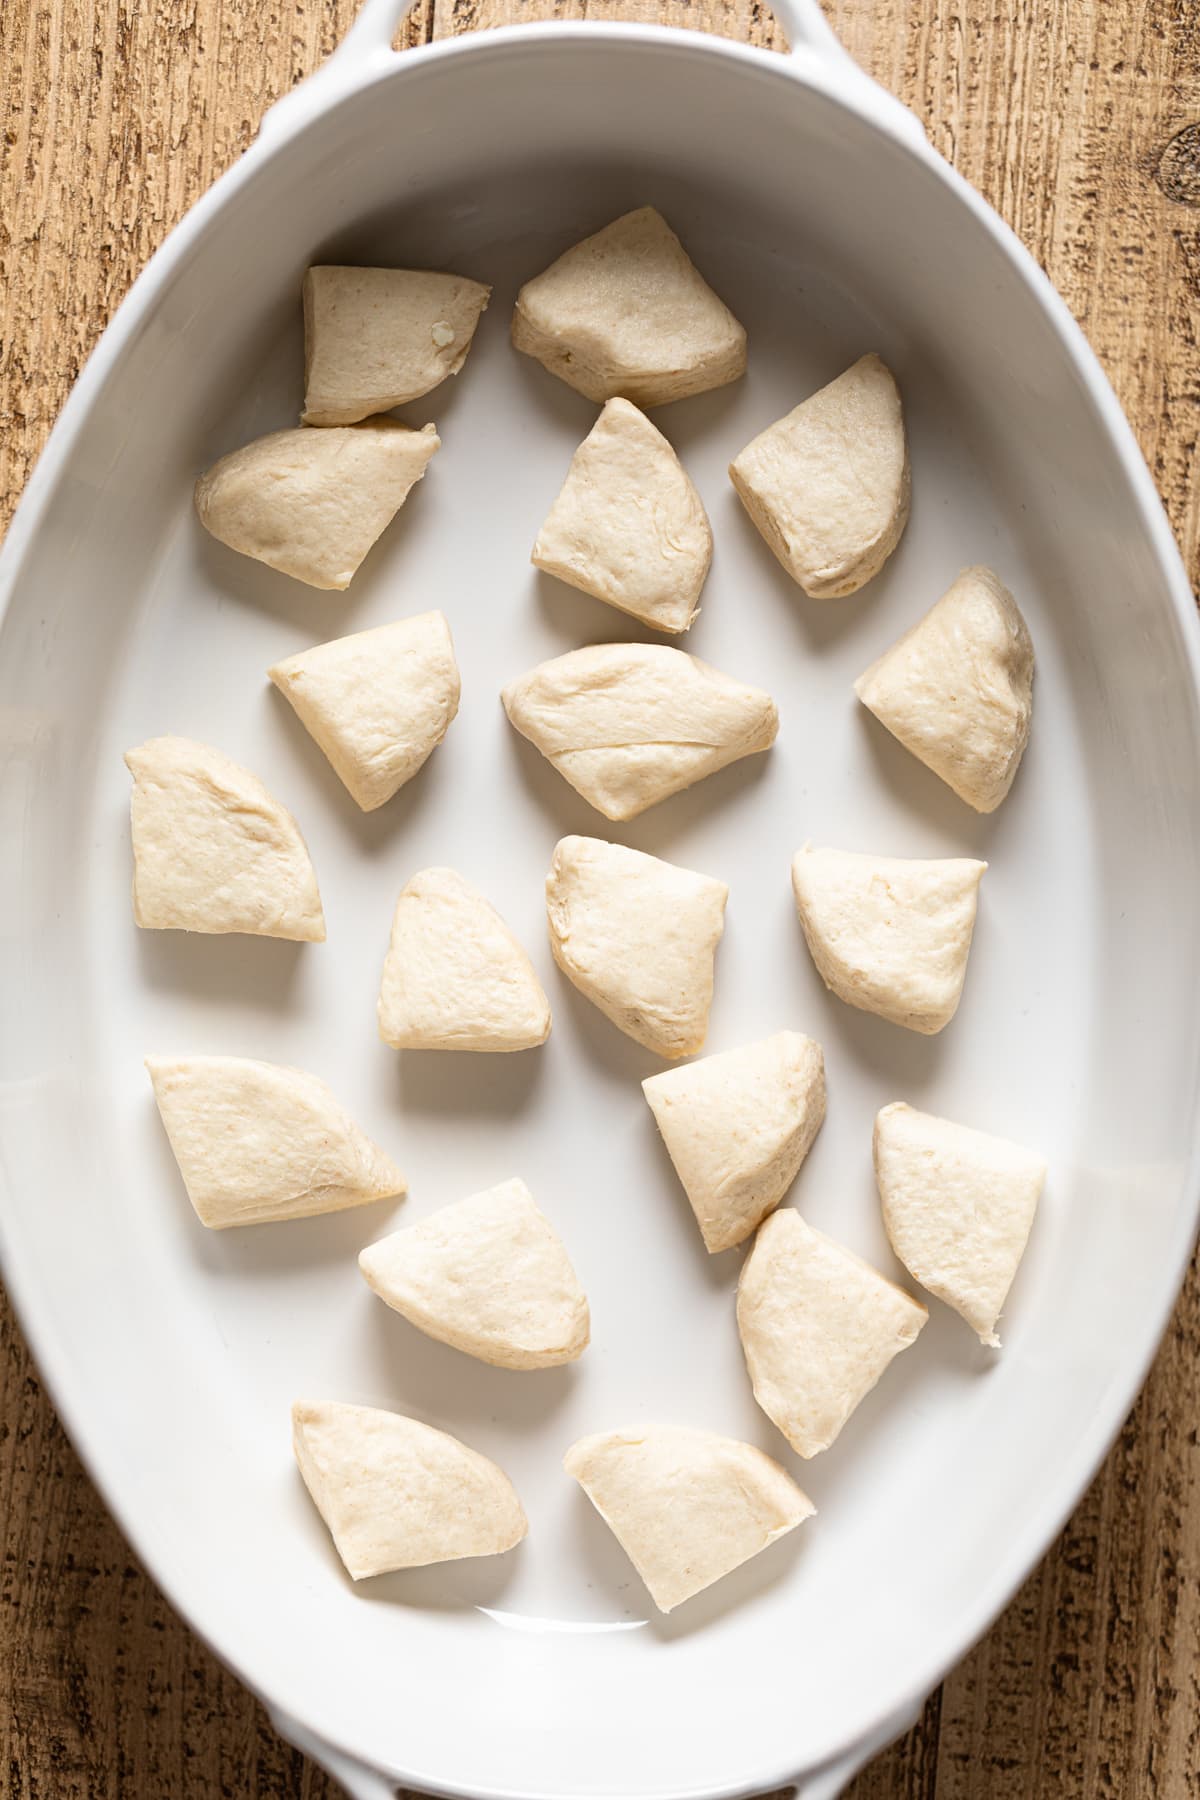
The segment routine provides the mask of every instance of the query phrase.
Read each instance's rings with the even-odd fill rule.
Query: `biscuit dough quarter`
[[[589,1306],[564,1246],[521,1180],[513,1180],[445,1207],[417,1225],[395,1232],[360,1252],[359,1267],[367,1283],[390,1306],[430,1336],[489,1364],[515,1370],[543,1369],[576,1360],[588,1345]]]
[[[693,1053],[703,1045],[712,998],[714,957],[723,929],[728,889],[723,883],[621,845],[575,835],[557,844],[546,886],[550,943],[558,967],[621,1031],[655,1053],[672,1059]]]
[[[795,1178],[824,1119],[826,1098],[823,1054],[819,1043],[789,1031],[643,1079],[643,1091],[711,1254],[740,1243],[781,1200]]]
[[[584,1437],[567,1451],[563,1468],[578,1482],[630,1558],[657,1608],[665,1614],[749,1560],[811,1516],[816,1509],[787,1473],[755,1447],[702,1430],[650,1424],[641,1427]]]
[[[215,749],[191,739],[170,736],[151,739],[126,753],[125,761],[133,777],[131,827],[134,862],[133,903],[135,921],[141,928],[187,930],[212,934],[234,932],[304,941],[324,941],[325,924],[315,873],[296,822],[256,776]]]
[[[979,813],[992,813],[1009,793],[1029,738],[1035,658],[1027,626],[1010,592],[988,568],[975,567],[964,570],[933,608],[855,682],[856,695],[893,736]]]
[[[304,424],[324,427],[351,424],[423,396],[463,366],[491,288],[458,275],[420,270],[319,265],[308,269],[303,284],[306,386]]]
[[[406,1181],[391,1159],[356,1125],[323,1081],[305,1071],[255,1060],[221,1056],[156,1057],[146,1060],[159,1112],[193,1207],[203,1224],[214,1229],[310,1217],[404,1194]]]
[[[441,443],[432,424],[416,431],[384,416],[351,426],[320,429],[302,426],[269,434],[218,460],[195,484],[195,506],[203,527],[229,547],[319,589],[346,590],[361,563],[421,477]]]
[[[874,1160],[885,1225],[895,1254],[920,1284],[959,1312],[987,1347],[999,1348],[996,1324],[1025,1250],[1046,1176],[1044,1158],[1013,1143],[894,1102],[878,1112],[874,1133]]]
[[[910,491],[909,459],[900,395],[891,372],[877,355],[868,355],[754,439],[730,464],[730,479],[753,522],[780,563],[807,594],[818,599],[850,595],[877,574],[898,543],[908,518]]]
[[[668,441],[633,403],[618,397],[607,402],[591,432],[574,454],[565,483],[538,534],[530,560],[542,570],[663,632],[685,631],[695,618],[712,555],[712,532],[701,500]]]
[[[550,1033],[551,1019],[548,1001],[527,954],[486,898],[453,869],[431,868],[412,876],[397,900],[378,1002],[378,1024],[382,1040],[399,1049],[513,1052],[541,1045]]]
[[[512,725],[534,744],[576,791],[609,820],[625,821],[731,763],[771,747],[778,730],[778,713],[770,694],[741,683],[680,650],[660,645],[627,644],[587,646],[541,664],[503,690],[502,699]]]
[[[756,1401],[800,1455],[808,1459],[827,1448],[896,1355],[913,1342],[927,1321],[928,1310],[859,1258],[810,1226],[790,1207],[773,1213],[761,1226],[739,1281],[737,1304],[738,1327]]]
[[[495,1464],[454,1437],[407,1417],[375,1408],[325,1401],[300,1401],[292,1409],[294,1454],[305,1484],[332,1537],[340,1558],[354,1581],[391,1571],[470,1557],[505,1553],[524,1538],[528,1529],[524,1511],[508,1477]]]
[[[275,664],[268,672],[362,810],[373,811],[392,797],[421,767],[444,736],[458,709],[461,685],[449,629],[443,613],[433,611],[316,646]]]
[[[673,230],[653,207],[644,207],[624,215],[570,249],[520,289],[512,322],[513,347],[537,359],[552,373],[595,402],[622,396],[640,407],[657,406],[739,380],[746,367],[746,332],[699,274]]]
[[[807,845],[794,857],[792,876],[798,915],[812,958],[827,987],[845,1003],[929,1036],[942,1030],[955,1014],[961,997],[976,916],[978,889],[987,864],[969,859],[911,860],[872,857]]]

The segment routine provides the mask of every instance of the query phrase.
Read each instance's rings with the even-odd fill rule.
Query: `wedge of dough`
[[[625,821],[737,760],[768,749],[777,735],[779,713],[767,692],[742,684],[683,651],[659,645],[607,644],[578,649],[539,665],[503,690],[502,699],[510,721],[587,801],[611,821]]]
[[[991,814],[1009,793],[1028,741],[1031,720],[1034,653],[1028,629],[1012,595],[993,572],[982,566],[965,569],[932,609],[856,681],[855,694],[889,732],[979,813]]]
[[[811,1516],[816,1509],[787,1473],[755,1447],[702,1430],[650,1424],[641,1427],[584,1437],[567,1451],[563,1468],[578,1482],[626,1552],[660,1612],[667,1613],[749,1560]]]
[[[711,1254],[739,1244],[783,1198],[798,1172],[825,1117],[826,1092],[823,1054],[819,1043],[787,1030],[763,1040],[643,1079],[643,1091]]]
[[[645,207],[624,215],[570,249],[519,291],[511,327],[514,348],[537,359],[552,373],[594,402],[621,396],[641,407],[661,405],[739,380],[746,367],[746,331],[698,273],[676,235],[653,207]]]
[[[737,1304],[738,1327],[756,1401],[800,1456],[811,1458],[830,1446],[857,1407],[896,1355],[913,1343],[928,1319],[927,1309],[855,1255],[808,1225],[794,1209],[775,1211],[762,1225],[739,1280]]]
[[[398,897],[378,1002],[379,1032],[385,1042],[398,1049],[510,1052],[536,1047],[547,1039],[552,1024],[548,1001],[528,956],[490,903],[454,869],[432,867],[413,876]]]
[[[491,1461],[453,1437],[410,1418],[379,1409],[342,1403],[301,1401],[292,1406],[293,1448],[301,1475],[349,1574],[355,1581],[387,1572],[464,1558],[505,1553],[524,1538],[529,1526],[510,1479]]]
[[[235,932],[304,941],[324,941],[325,924],[315,873],[294,818],[252,773],[209,746],[190,739],[168,736],[151,739],[125,754],[132,775],[131,822],[134,862],[133,905],[136,924],[148,929],[180,929],[213,934]]]
[[[591,432],[573,455],[565,482],[535,541],[531,559],[535,566],[662,632],[685,632],[695,618],[712,557],[712,533],[704,505],[668,441],[635,405],[623,398],[608,400]]]
[[[433,611],[312,647],[269,668],[269,678],[287,699],[362,811],[373,811],[389,800],[421,767],[444,736],[459,707],[460,681],[449,627],[442,612]]]
[[[427,1335],[494,1366],[518,1371],[546,1368],[577,1360],[590,1341],[589,1305],[562,1242],[535,1203],[525,1183],[515,1179],[445,1207],[421,1223],[394,1233],[361,1251],[358,1267],[374,1292]]]
[[[976,916],[978,888],[988,864],[971,859],[907,860],[874,857],[806,845],[793,860],[792,879],[798,914],[813,961],[830,991],[848,1004],[925,1035],[939,1033],[955,1015],[961,996]]]
[[[896,1102],[878,1112],[874,1133],[874,1160],[885,1225],[895,1254],[920,1284],[960,1313],[986,1346],[999,1348],[996,1325],[1027,1244],[1046,1174],[1044,1158],[1017,1145]]]
[[[203,1224],[213,1229],[305,1218],[405,1194],[406,1181],[394,1163],[353,1121],[323,1081],[305,1071],[260,1061],[224,1056],[148,1057],[146,1061],[160,1115],[193,1207]]]
[[[319,589],[344,591],[369,551],[423,475],[440,442],[433,424],[417,432],[385,416],[352,426],[321,429],[302,427],[271,433],[220,459],[197,480],[195,508],[204,527],[227,546]]]
[[[752,521],[780,563],[807,594],[816,598],[844,597],[858,590],[880,570],[902,535],[909,513],[910,467],[900,394],[892,374],[877,355],[868,355],[754,439],[730,464],[730,478]]]
[[[703,1045],[712,998],[715,951],[723,930],[728,888],[721,882],[632,849],[593,838],[571,836],[557,843],[546,887],[550,943],[556,963],[573,984],[625,1034],[662,1057],[677,1058],[694,1053]]]
[[[458,275],[419,270],[318,265],[308,269],[303,284],[305,339],[305,424],[325,427],[351,424],[423,396],[462,368],[491,288]]]

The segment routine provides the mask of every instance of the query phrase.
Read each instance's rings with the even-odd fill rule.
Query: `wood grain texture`
[[[1049,272],[1093,341],[1135,426],[1195,579],[1200,563],[1200,486],[1193,478],[1200,396],[1200,15],[1195,0],[828,0],[830,17],[857,59],[919,112],[936,144],[1008,219]],[[316,65],[350,25],[354,0],[0,0],[0,525],[6,524],[37,452],[91,345],[145,259],[198,194],[249,142],[265,107]],[[1145,1391],[1103,1470],[1056,1545],[989,1634],[928,1704],[920,1725],[853,1784],[853,1800],[1198,1800],[1200,1785],[1200,1274],[1195,1267]],[[9,1800],[335,1800],[335,1786],[275,1736],[259,1707],[176,1618],[141,1571],[86,1480],[40,1387],[11,1316],[0,1317],[0,1761]],[[408,42],[515,19],[608,12],[599,0],[424,0],[403,32]],[[777,46],[775,22],[758,0],[621,0],[613,16],[655,18]]]

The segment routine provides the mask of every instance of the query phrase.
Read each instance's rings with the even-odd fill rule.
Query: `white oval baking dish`
[[[913,118],[848,63],[809,0],[788,9],[790,59],[665,29],[589,25],[518,28],[391,54],[400,0],[370,0],[342,50],[268,117],[258,143],[171,235],[111,323],[52,434],[0,560],[0,788],[8,874],[0,894],[3,1272],[65,1423],[129,1536],[174,1603],[360,1800],[404,1785],[460,1795],[661,1800],[799,1785],[805,1800],[823,1800],[906,1722],[1034,1564],[1087,1482],[1138,1388],[1176,1293],[1196,1226],[1200,1016],[1200,634],[1188,585],[1144,465],[1096,362],[1047,282],[1001,223],[931,150]],[[374,1041],[373,994],[394,891],[415,867],[448,860],[482,883],[529,945],[542,944],[540,878],[556,836],[598,821],[508,734],[493,695],[504,677],[575,642],[631,636],[627,622],[527,571],[528,546],[592,409],[505,347],[516,283],[585,231],[647,199],[660,205],[751,332],[748,381],[660,414],[711,507],[719,555],[690,648],[778,694],[784,732],[765,766],[727,773],[620,834],[732,882],[710,1046],[797,1024],[826,1042],[831,1115],[796,1194],[813,1221],[886,1263],[868,1156],[873,1109],[900,1096],[1043,1147],[1052,1167],[1041,1215],[993,1358],[943,1311],[803,1481],[821,1510],[805,1531],[666,1622],[653,1619],[629,1568],[557,1464],[580,1431],[659,1413],[783,1446],[750,1402],[732,1334],[731,1271],[702,1257],[635,1085],[651,1061],[550,980],[556,1035],[537,1057],[399,1059]],[[410,1171],[409,1217],[519,1170],[563,1227],[594,1304],[595,1342],[578,1370],[507,1377],[420,1338],[366,1294],[353,1255],[385,1227],[377,1211],[213,1238],[192,1221],[154,1118],[139,1058],[156,1049],[226,1050],[293,1061],[323,1073]],[[466,371],[407,417],[438,420],[446,449],[345,600],[315,595],[202,539],[189,512],[192,478],[216,453],[295,416],[299,400],[298,277],[315,255],[451,265],[498,287]],[[208,738],[256,769],[298,812],[321,877],[331,929],[325,947],[136,934],[129,915],[125,745],[164,728]],[[855,601],[818,607],[797,598],[737,511],[723,463],[753,432],[868,347],[884,351],[906,389],[914,451],[914,519],[890,568]],[[517,1556],[348,1587],[289,1463],[287,1405],[314,1391],[407,1408],[461,1433],[510,1468],[534,1526]],[[1020,595],[1039,649],[1035,738],[1012,798],[992,821],[977,819],[855,712],[850,679],[970,561],[994,562]],[[800,949],[787,888],[787,857],[804,837],[904,854],[964,851],[990,860],[966,1001],[944,1038],[916,1041],[829,1001]],[[268,662],[301,645],[437,603],[451,616],[464,673],[464,712],[425,773],[384,814],[353,819],[335,779],[262,680]]]

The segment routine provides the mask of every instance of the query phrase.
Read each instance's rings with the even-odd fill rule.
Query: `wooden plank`
[[[1188,0],[829,0],[832,21],[862,64],[917,109],[936,143],[1009,219],[1057,283],[1101,355],[1136,429],[1195,577],[1200,559],[1200,489],[1190,481],[1200,389],[1200,129],[1200,11]],[[187,206],[250,140],[264,108],[318,62],[349,25],[354,0],[27,0],[0,6],[0,101],[6,114],[0,177],[0,525],[6,523],[31,463],[90,346],[139,267]],[[928,1706],[920,1727],[856,1782],[854,1800],[1020,1800],[1200,1796],[1200,1278],[1196,1270],[1145,1392],[1104,1470],[1052,1553],[985,1640]],[[169,1611],[103,1511],[43,1397],[11,1317],[0,1319],[0,1747],[10,1800],[213,1800],[219,1795],[333,1800],[334,1786],[276,1738],[257,1706]],[[779,46],[773,19],[755,0],[422,0],[404,42],[517,19],[588,14],[660,19]]]

